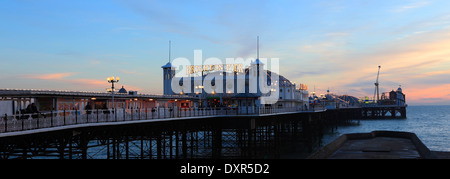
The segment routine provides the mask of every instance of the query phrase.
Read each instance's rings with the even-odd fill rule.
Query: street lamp
[[[112,106],[113,110],[115,108],[114,105],[114,83],[118,83],[120,79],[121,78],[117,77],[111,76],[113,77],[109,77],[108,76],[107,81],[112,84],[111,90],[112,92]]]
[[[200,106],[203,107],[202,100],[202,98],[201,98],[203,94],[203,92],[204,86],[200,85],[194,87],[196,88],[194,89],[199,89],[201,94],[200,95],[198,91],[199,90],[196,90],[196,94],[199,94],[199,98],[200,102]]]

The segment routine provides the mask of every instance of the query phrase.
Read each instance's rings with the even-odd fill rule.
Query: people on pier
[[[85,109],[87,114],[91,114],[92,113],[91,109],[92,111],[92,106],[91,102],[88,102],[84,109]]]

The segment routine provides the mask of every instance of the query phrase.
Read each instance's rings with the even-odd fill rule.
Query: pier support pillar
[[[161,141],[162,143],[161,136],[163,134],[159,133],[156,138],[156,142],[157,154],[157,159],[161,159],[162,157],[162,150]]]
[[[182,158],[185,159],[187,158],[187,135],[185,130],[183,130],[181,135],[182,145]]]
[[[214,129],[212,132],[212,158],[217,159],[219,159],[221,155],[222,147],[222,129]]]

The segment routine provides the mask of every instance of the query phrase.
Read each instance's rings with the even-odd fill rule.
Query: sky
[[[244,1],[238,0],[214,1],[200,0],[184,1],[164,0],[158,1],[139,0],[1,0],[0,5],[0,88],[21,89],[44,89],[105,92],[110,86],[105,78],[113,75],[122,78],[117,86],[147,94],[162,94],[162,66],[168,62],[168,40],[172,41],[172,58],[182,57],[193,59],[193,50],[202,49],[203,58],[215,57],[220,59],[256,57],[256,36],[260,38],[260,58],[280,58],[280,74],[297,84],[307,84],[310,92],[325,93],[328,88],[332,93],[352,95],[358,97],[373,96],[378,65],[381,65],[379,84],[381,92],[388,92],[401,86],[406,96],[407,103],[414,105],[420,104],[435,105],[450,104],[450,7],[450,1],[446,0],[314,0]]]

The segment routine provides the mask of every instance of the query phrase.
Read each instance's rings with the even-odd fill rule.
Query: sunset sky
[[[387,92],[401,85],[409,105],[428,104],[450,104],[450,0],[319,0],[243,1],[237,0],[211,1],[205,0],[181,1],[163,0],[159,1],[137,0],[1,0],[0,8],[0,88],[43,89],[86,91],[106,91],[110,86],[105,78],[113,75],[120,76],[119,86],[124,85],[127,90],[137,90],[141,93],[152,94],[162,94],[162,67],[168,60],[168,41],[172,40],[172,58],[183,57],[193,60],[193,51],[200,48],[203,52],[203,58],[216,57],[220,59],[242,57],[256,57],[256,36],[260,37],[260,57],[280,59],[280,73],[293,82],[307,84],[310,92],[315,88],[319,95],[329,89],[332,93],[352,95],[358,97],[373,96],[378,64],[382,66],[380,74],[380,92]]]

